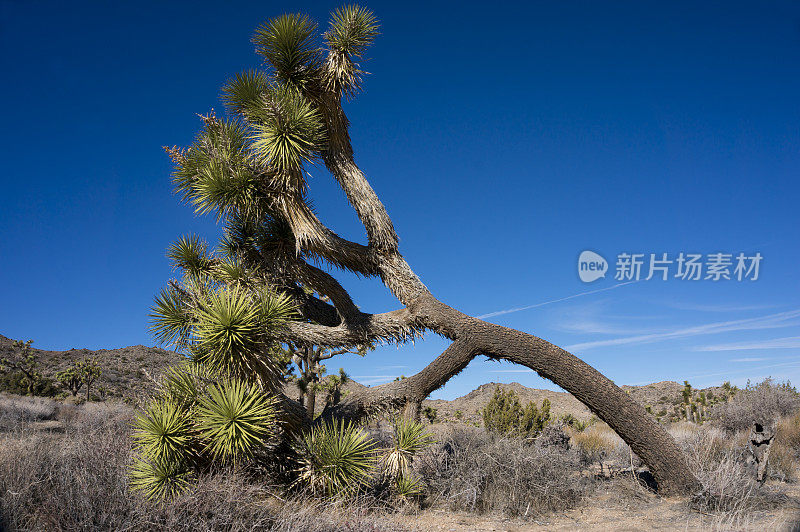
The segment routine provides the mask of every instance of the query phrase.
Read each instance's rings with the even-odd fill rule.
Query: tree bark
[[[455,341],[451,346],[418,374],[400,381],[365,389],[352,395],[323,415],[358,419],[390,408],[405,408],[410,404],[417,404],[459,372],[477,355],[506,360],[526,366],[568,391],[611,427],[648,466],[662,494],[689,494],[701,491],[702,486],[691,471],[683,453],[666,431],[651,418],[644,409],[611,381],[596,370],[572,354],[535,336],[470,317],[442,303],[428,293],[413,302],[409,309],[422,318],[428,328]]]
[[[309,418],[313,420],[315,413],[316,391],[313,389],[308,389],[306,393],[305,400],[305,405],[307,414]]]
[[[350,347],[378,341],[393,342],[403,341],[429,330],[453,340],[453,344],[423,370],[410,378],[354,392],[338,404],[326,406],[322,417],[361,418],[385,409],[401,408],[409,415],[418,415],[418,406],[429,394],[465,368],[475,356],[483,355],[524,365],[568,391],[614,429],[649,467],[663,494],[689,494],[702,489],[677,445],[664,429],[652,420],[645,410],[611,381],[572,354],[535,336],[470,317],[438,301],[408,265],[398,249],[398,238],[388,213],[355,160],[339,92],[322,89],[308,92],[309,99],[317,103],[325,124],[327,144],[320,152],[322,160],[344,192],[366,231],[368,246],[344,240],[324,226],[302,202],[287,215],[299,246],[314,257],[323,258],[331,264],[368,277],[377,275],[405,308],[381,314],[361,313],[341,286],[320,270],[308,267],[304,272],[305,277],[330,297],[334,305],[307,298],[301,302],[305,319],[288,323],[285,338],[298,345],[333,347]]]

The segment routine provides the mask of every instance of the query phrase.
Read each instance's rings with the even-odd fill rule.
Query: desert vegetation
[[[143,442],[142,421],[155,412],[115,401],[72,404],[47,398],[0,395],[0,511],[4,530],[167,530],[411,530],[421,528],[432,512],[443,511],[485,519],[510,518],[521,527],[550,522],[569,511],[584,512],[610,497],[634,517],[644,506],[668,505],[653,494],[647,469],[620,437],[602,421],[569,425],[554,415],[533,438],[511,432],[504,434],[463,423],[424,424],[390,417],[358,425],[330,421],[312,426],[284,447],[268,439],[248,456],[233,446],[207,449],[209,462],[202,466],[197,461],[174,492],[143,490],[136,472]],[[680,421],[667,426],[706,489],[673,509],[666,526],[727,529],[791,528],[800,459],[800,418],[797,395],[790,386],[767,381],[740,389],[724,407],[770,413],[778,430],[764,484],[757,481],[747,461],[747,440],[750,428],[732,429],[722,413],[703,424]],[[198,408],[193,430],[197,434],[210,430],[201,419],[218,414]],[[198,404],[210,406],[213,395]],[[512,396],[509,410],[518,411]]]
[[[149,383],[134,395],[111,397],[103,378],[111,371],[88,353],[63,364],[48,377],[31,342],[13,344],[12,357],[2,358],[3,388],[19,395],[0,396],[0,525],[7,530],[388,530],[420,528],[418,519],[437,511],[512,519],[534,525],[563,513],[587,509],[601,500],[649,501],[655,508],[666,494],[683,497],[676,524],[739,529],[790,525],[800,448],[800,400],[792,385],[769,380],[740,389],[695,390],[687,380],[678,396],[643,403],[572,354],[540,338],[468,316],[438,300],[420,280],[400,252],[392,220],[356,162],[342,102],[358,95],[364,73],[359,63],[379,32],[378,21],[368,9],[351,5],[334,11],[324,33],[305,15],[288,14],[266,21],[252,38],[265,67],[236,74],[222,87],[226,115],[208,111],[191,146],[168,148],[176,192],[200,214],[214,216],[222,228],[217,247],[193,235],[180,237],[166,251],[177,275],[156,296],[149,316],[156,340],[176,351],[157,372],[141,363],[132,379]],[[497,387],[478,411],[447,413],[423,401],[480,355],[524,365],[571,393],[592,414],[556,413],[550,399],[524,402],[515,392]],[[349,352],[363,357],[378,344],[407,342],[432,332],[453,342],[417,374],[373,387],[354,387],[343,370],[328,376],[324,362]],[[317,163],[324,166],[343,191],[366,232],[366,244],[344,240],[319,220],[308,198],[307,167]],[[382,282],[403,308],[379,314],[364,313],[330,271],[345,271]]]

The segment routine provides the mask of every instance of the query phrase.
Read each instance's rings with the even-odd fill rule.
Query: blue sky
[[[536,334],[572,350],[621,385],[688,378],[697,386],[769,376],[800,381],[800,254],[797,243],[800,149],[800,8],[796,3],[528,2],[518,4],[370,2],[384,32],[369,53],[365,92],[347,106],[357,158],[392,215],[407,260],[438,298],[474,316],[531,306],[488,319]],[[153,296],[172,274],[163,251],[178,235],[193,232],[214,240],[218,230],[210,219],[197,217],[172,194],[169,163],[160,146],[189,144],[200,123],[194,114],[221,108],[218,89],[230,75],[259,64],[248,39],[260,21],[286,11],[304,11],[324,24],[333,2],[24,2],[0,0],[1,95],[5,105],[1,135],[3,207],[0,211],[0,334],[33,340],[40,349],[105,348],[154,343],[147,329],[147,314]],[[578,278],[577,257],[585,249],[605,256],[612,271],[619,253],[731,253],[763,256],[758,281],[652,280],[621,285],[610,274],[588,285]],[[345,356],[339,363],[362,382],[374,384],[416,372],[447,346],[432,336],[413,345],[384,347],[362,359]],[[315,167],[309,184],[320,217],[342,235],[363,241],[363,230],[329,175]],[[477,361],[433,397],[454,397],[490,380],[552,387],[530,372],[508,364]],[[365,311],[381,312],[399,305],[379,283],[345,276],[342,281]]]

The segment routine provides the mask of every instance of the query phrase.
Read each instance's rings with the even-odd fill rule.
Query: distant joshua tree
[[[25,342],[19,341],[14,341],[13,348],[16,354],[11,358],[3,358],[0,362],[0,371],[6,372],[17,371],[23,375],[23,384],[25,385],[27,394],[31,396],[35,394],[37,384],[42,380],[42,376],[38,369],[38,362],[37,358],[31,349],[32,339]]]
[[[92,384],[102,375],[102,370],[96,360],[89,358],[85,358],[77,361],[70,367],[56,374],[56,378],[61,384],[65,388],[70,391],[73,396],[76,396],[85,383],[86,387],[86,401],[90,401],[90,393]]]
[[[324,347],[303,345],[298,347],[290,344],[286,349],[292,361],[298,369],[299,376],[293,380],[297,385],[301,394],[300,400],[304,404],[308,416],[314,418],[315,412],[317,391],[325,390],[329,391],[328,397],[333,404],[338,403],[341,397],[341,386],[348,380],[346,375],[341,369],[339,375],[334,375],[328,378],[328,382],[323,382],[322,379],[327,371],[326,366],[320,363],[345,353],[352,353],[363,357],[368,347],[363,345],[357,349],[350,349],[346,348],[334,349]]]
[[[438,300],[416,274],[401,253],[392,220],[355,159],[342,102],[359,94],[364,73],[358,63],[379,32],[373,13],[355,5],[336,10],[321,40],[316,24],[304,15],[283,15],[260,25],[253,38],[256,51],[264,60],[265,70],[247,70],[228,80],[221,94],[230,114],[223,119],[207,112],[195,141],[186,148],[166,148],[175,165],[173,179],[179,194],[201,214],[211,214],[222,224],[223,234],[215,252],[197,237],[184,237],[171,247],[168,255],[183,274],[158,295],[153,312],[155,330],[161,341],[174,342],[195,360],[278,394],[283,414],[303,424],[309,410],[280,394],[280,363],[273,355],[276,343],[320,347],[333,350],[410,340],[429,331],[450,339],[452,344],[419,373],[402,380],[360,390],[325,408],[323,419],[356,421],[385,408],[402,408],[406,417],[418,418],[421,402],[480,355],[524,365],[570,392],[611,426],[649,467],[663,492],[688,493],[700,487],[675,441],[642,408],[611,381],[572,354],[540,338],[467,315]],[[337,182],[364,227],[365,244],[340,237],[320,220],[309,202],[306,168],[320,162]],[[361,311],[345,288],[329,273],[341,269],[382,283],[402,305],[398,310],[374,314]]]

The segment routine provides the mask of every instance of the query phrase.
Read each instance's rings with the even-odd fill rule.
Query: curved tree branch
[[[334,327],[294,321],[288,323],[285,335],[287,340],[300,344],[328,347],[346,347],[350,348],[365,344],[370,344],[376,341],[403,342],[418,336],[424,330],[419,320],[406,308],[380,314],[371,314],[361,313],[355,322],[344,323]]]

